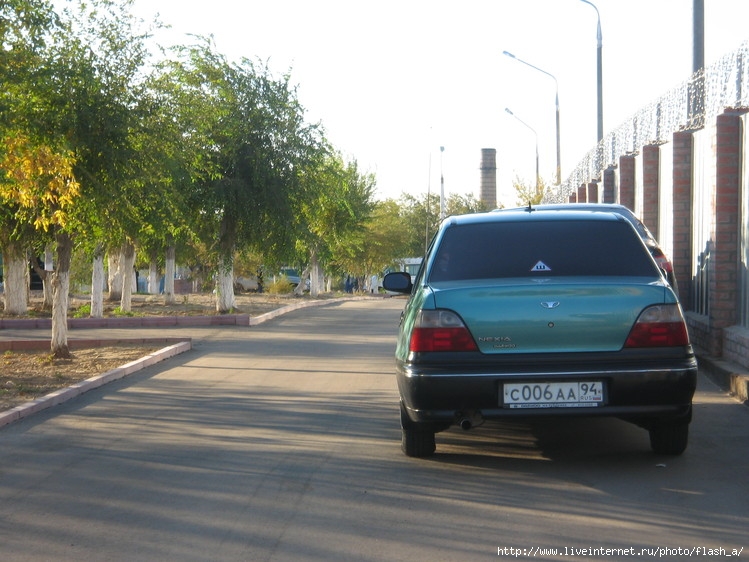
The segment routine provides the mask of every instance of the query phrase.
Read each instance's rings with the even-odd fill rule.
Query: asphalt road
[[[706,549],[690,554],[714,561],[743,548],[737,559],[749,559],[749,411],[701,377],[690,445],[683,457],[671,458],[651,454],[646,431],[616,420],[488,424],[468,433],[455,428],[437,435],[437,455],[431,459],[410,459],[402,455],[392,354],[402,299],[350,302],[296,311],[254,328],[193,328],[194,350],[0,430],[0,561],[127,561],[456,560],[524,559],[551,560],[683,560],[691,557],[674,549]],[[640,552],[660,547],[671,551]]]

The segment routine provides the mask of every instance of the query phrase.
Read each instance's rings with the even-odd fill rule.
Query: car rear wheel
[[[658,454],[675,455],[681,455],[685,450],[688,444],[689,422],[658,422],[649,429],[650,440],[652,451]]]
[[[402,429],[402,441],[401,446],[403,451],[407,456],[414,457],[425,457],[432,456],[436,449],[435,433],[430,431],[409,429]]]
[[[436,449],[435,432],[431,424],[426,424],[414,422],[409,418],[405,410],[405,407],[401,401],[400,408],[400,412],[402,432],[402,437],[401,448],[406,455],[412,457],[427,457],[433,455]]]

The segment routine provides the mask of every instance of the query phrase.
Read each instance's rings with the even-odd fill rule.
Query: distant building
[[[492,209],[497,207],[497,178],[496,149],[490,148],[481,148],[480,185],[480,195],[478,199]]]

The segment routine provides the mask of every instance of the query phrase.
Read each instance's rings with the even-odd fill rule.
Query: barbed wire
[[[546,196],[547,202],[566,202],[572,193],[576,193],[579,186],[594,180],[600,181],[603,170],[610,166],[618,164],[619,157],[640,152],[642,146],[670,142],[674,132],[700,129],[728,108],[743,108],[749,106],[749,40],[735,51],[726,55],[708,67],[695,73],[688,79],[638,111],[631,117],[608,134],[592,149],[587,153],[557,190],[553,190]]]

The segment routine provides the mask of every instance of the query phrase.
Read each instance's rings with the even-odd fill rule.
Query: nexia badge
[[[550,272],[551,268],[541,261],[538,261],[533,267],[530,272]]]

